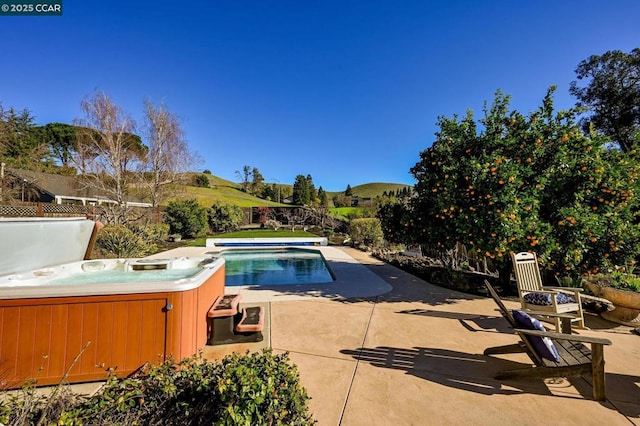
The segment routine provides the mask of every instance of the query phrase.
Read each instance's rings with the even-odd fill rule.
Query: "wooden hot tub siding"
[[[0,300],[0,388],[21,386],[27,379],[36,379],[38,385],[57,384],[69,369],[68,383],[106,379],[106,368],[115,368],[118,375],[130,374],[146,363],[162,361],[172,354],[178,360],[193,355],[207,343],[207,313],[216,298],[224,293],[224,266],[220,266],[201,286],[188,291],[137,294]],[[69,370],[74,359],[89,341],[91,342],[75,365]]]

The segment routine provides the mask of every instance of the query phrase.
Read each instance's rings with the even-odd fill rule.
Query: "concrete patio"
[[[323,251],[337,277],[336,283],[320,288],[295,288],[239,289],[245,304],[261,304],[267,307],[265,340],[257,344],[206,347],[205,356],[214,359],[232,351],[258,350],[268,345],[278,352],[289,352],[291,360],[298,366],[302,382],[311,397],[310,408],[319,425],[490,425],[509,424],[532,425],[549,424],[640,425],[640,336],[633,334],[630,327],[619,326],[589,314],[586,321],[591,330],[577,333],[609,338],[614,344],[605,348],[607,401],[602,404],[591,399],[592,387],[587,379],[525,379],[498,381],[492,378],[497,371],[531,361],[525,354],[482,356],[484,348],[518,342],[518,338],[499,315],[493,300],[467,295],[434,286],[356,250],[331,248],[330,252]],[[506,301],[508,307],[516,308],[518,304]]]

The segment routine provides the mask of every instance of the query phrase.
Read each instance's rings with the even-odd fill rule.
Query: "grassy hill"
[[[236,205],[242,207],[277,206],[283,206],[283,204],[262,199],[241,191],[241,185],[237,183],[223,179],[219,177],[211,175],[207,175],[209,179],[210,187],[208,188],[185,185],[178,186],[178,190],[175,199],[191,198],[195,198],[202,206],[209,207],[215,203]]]
[[[276,206],[287,206],[287,204],[280,204],[276,202],[264,200],[241,191],[241,185],[237,183],[212,175],[208,175],[210,184],[209,188],[198,187],[187,185],[182,185],[178,187],[178,193],[175,198],[196,198],[202,206],[208,207],[216,203],[237,205],[241,207]],[[395,191],[401,189],[409,185],[390,183],[369,183],[352,187],[354,196],[375,198],[376,196],[380,196],[385,192]],[[328,192],[329,199],[340,192]]]
[[[241,207],[276,206],[282,206],[282,204],[262,199],[243,192],[239,189],[225,186],[218,186],[211,188],[206,188],[187,186],[184,189],[184,198],[196,198],[201,205],[208,207],[216,203],[237,205]]]
[[[237,183],[212,175],[207,175],[209,179],[210,187],[219,187],[217,186],[226,187],[224,186],[239,189],[241,188],[241,184]]]
[[[399,189],[402,189],[411,185],[392,183],[383,183],[378,182],[374,183],[370,183],[354,186],[352,188],[352,192],[354,196],[366,198],[369,197],[374,198],[377,196],[382,196],[385,191],[388,192],[392,191],[394,192]],[[329,193],[331,197],[339,192],[334,192],[333,193]]]

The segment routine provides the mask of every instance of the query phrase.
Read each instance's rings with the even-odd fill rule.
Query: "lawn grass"
[[[351,217],[358,217],[362,209],[358,207],[335,207],[330,209],[331,214],[336,217],[341,219],[346,220]]]
[[[188,246],[206,246],[206,238],[269,238],[286,237],[284,238],[293,237],[316,237],[315,234],[302,230],[297,230],[293,231],[289,230],[256,229],[255,229],[248,230],[243,230],[237,231],[205,237],[195,239],[189,242]]]

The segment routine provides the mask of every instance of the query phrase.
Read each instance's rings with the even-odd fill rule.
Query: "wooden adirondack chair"
[[[506,307],[490,284],[485,279],[485,284],[501,313],[521,339],[520,343],[484,349],[485,355],[525,352],[535,365],[521,368],[502,371],[495,376],[497,380],[525,377],[549,378],[556,377],[576,377],[591,376],[592,378],[594,400],[602,401],[606,400],[606,392],[604,364],[604,345],[610,345],[611,341],[607,339],[543,331],[532,330],[519,328],[512,314]],[[531,337],[549,337],[557,349],[560,358],[558,362],[549,360],[541,356],[532,342]],[[584,345],[586,343],[590,344],[590,348]]]
[[[581,288],[559,287],[551,287],[543,286],[535,253],[522,252],[520,253],[512,253],[512,259],[521,305],[524,310],[536,317],[545,317],[552,320],[556,327],[556,332],[561,332],[561,318],[555,314],[570,313],[574,316],[571,321],[576,323],[577,328],[585,328],[581,298]],[[567,295],[572,301],[568,302]]]

